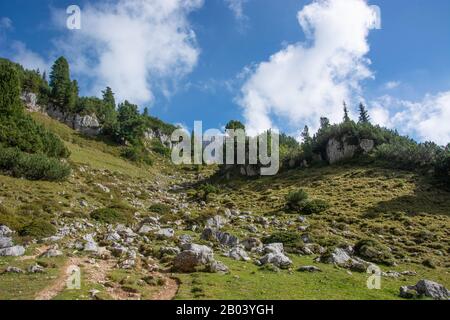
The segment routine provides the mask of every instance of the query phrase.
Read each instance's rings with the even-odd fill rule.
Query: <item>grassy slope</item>
[[[271,216],[276,215],[280,221],[296,220],[297,215],[283,213],[284,197],[289,191],[304,188],[311,197],[327,200],[332,205],[331,209],[320,215],[308,216],[309,233],[315,242],[327,247],[344,243],[353,244],[359,239],[374,238],[391,248],[399,265],[395,267],[381,266],[383,271],[394,270],[400,271],[414,270],[419,274],[415,277],[383,278],[381,290],[368,290],[366,286],[367,274],[354,273],[350,276],[346,270],[314,262],[312,257],[301,257],[290,255],[294,263],[293,272],[285,271],[278,273],[260,271],[251,263],[243,263],[220,257],[231,269],[231,275],[206,274],[180,275],[182,282],[179,298],[210,299],[398,299],[399,286],[414,284],[420,279],[426,278],[450,286],[449,263],[448,256],[450,245],[449,229],[450,193],[439,189],[422,177],[411,173],[386,169],[348,166],[334,166],[304,170],[294,170],[275,177],[269,177],[250,181],[243,180],[224,183],[221,194],[210,205],[233,203],[239,209],[252,211],[254,215]],[[324,271],[317,274],[301,273],[294,270],[303,265],[317,265]],[[227,229],[241,238],[253,235],[242,225]],[[425,259],[431,259],[438,265],[435,270],[421,265]],[[264,231],[267,235],[278,230],[272,227]]]
[[[313,257],[300,257],[291,255],[295,271],[275,273],[261,270],[250,262],[236,262],[215,254],[231,268],[231,275],[198,273],[190,275],[177,275],[182,282],[178,298],[209,299],[254,299],[258,298],[289,299],[397,299],[399,285],[413,284],[420,278],[435,280],[450,288],[450,279],[448,271],[450,194],[436,188],[428,181],[420,176],[407,172],[375,168],[348,166],[336,166],[292,171],[276,177],[268,177],[255,180],[240,180],[223,183],[220,194],[209,204],[210,208],[232,203],[242,211],[249,210],[256,215],[277,216],[280,221],[296,220],[297,215],[289,215],[283,212],[284,196],[290,191],[302,187],[314,198],[323,198],[332,204],[331,209],[320,215],[308,217],[309,231],[314,241],[326,246],[344,243],[353,243],[362,238],[373,237],[391,247],[399,263],[398,267],[382,267],[383,271],[390,270],[416,270],[419,276],[397,279],[382,279],[382,290],[371,291],[365,288],[366,275],[355,273],[349,275],[346,270],[338,269],[328,265],[317,264],[324,272],[318,274],[300,273],[295,270],[299,265],[313,265]],[[32,182],[0,175],[0,197],[2,205],[25,220],[48,211],[57,216],[85,216],[91,211],[80,206],[79,201],[84,199],[91,205],[97,207],[106,206],[117,200],[126,201],[130,199],[129,194],[147,184],[175,182],[167,176],[181,173],[158,158],[153,167],[137,166],[120,158],[120,148],[101,141],[89,139],[81,136],[66,126],[39,114],[33,114],[34,118],[62,137],[72,153],[70,159],[75,168],[73,175],[67,182],[60,183],[44,182]],[[57,268],[50,268],[49,273],[34,275],[0,275],[0,299],[29,298],[52,281],[58,272]],[[80,293],[63,292],[58,298],[80,298],[87,297],[88,288],[96,288],[90,284],[83,284],[84,290]],[[241,238],[252,235],[242,224],[228,227],[229,231]],[[26,268],[30,263],[8,258],[0,260],[1,265],[16,265]],[[106,195],[92,183],[99,182],[111,187],[111,195]],[[438,265],[437,269],[430,269],[421,264],[426,259],[432,259]],[[152,199],[145,198],[145,193],[139,198],[148,206]],[[268,234],[276,230],[270,228],[263,231]]]

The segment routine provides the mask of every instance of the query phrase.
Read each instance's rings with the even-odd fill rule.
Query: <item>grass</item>
[[[40,262],[46,265],[46,272],[33,274],[23,273],[25,274],[6,273],[0,274],[0,300],[34,300],[38,292],[51,285],[60,273],[60,268],[63,266],[66,259],[64,257],[50,258],[40,258],[36,260],[30,260],[22,261],[16,258],[9,257],[0,259],[0,271],[2,271],[8,266],[19,267],[25,271],[30,266]]]
[[[331,265],[315,264],[312,257],[300,257],[291,255],[294,265],[293,271],[283,271],[277,272],[263,271],[257,266],[249,262],[245,263],[239,262],[226,258],[220,258],[230,269],[230,274],[225,275],[204,273],[186,274],[177,275],[181,281],[181,287],[176,298],[181,300],[186,299],[265,300],[314,300],[318,299],[333,300],[391,300],[398,299],[399,287],[408,284],[414,284],[422,278],[432,278],[448,287],[450,283],[449,277],[442,269],[433,271],[422,267],[407,265],[401,267],[406,268],[413,268],[418,272],[418,276],[408,277],[402,277],[398,279],[382,277],[380,290],[369,290],[366,285],[369,274],[355,273],[350,274],[344,269],[336,268]],[[306,265],[317,265],[323,272],[313,273],[295,271],[298,267]],[[396,267],[391,269],[407,270]]]

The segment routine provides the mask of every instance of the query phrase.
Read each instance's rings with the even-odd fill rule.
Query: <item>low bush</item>
[[[102,209],[93,210],[95,211],[91,212],[90,217],[95,220],[102,223],[112,224],[119,223],[125,224],[130,222],[132,218],[132,215],[127,211],[121,211],[115,208],[100,208]]]
[[[121,155],[123,157],[131,161],[138,163],[144,163],[148,165],[152,165],[153,161],[147,151],[141,147],[137,146],[130,146],[132,147],[127,147],[122,150]]]
[[[299,212],[300,212],[307,215],[323,213],[322,212],[326,210],[331,206],[326,201],[319,199],[314,199],[309,201],[308,200],[301,202],[299,208]]]
[[[392,265],[394,263],[392,255],[387,247],[375,240],[371,239],[364,239],[357,242],[354,248],[356,254],[362,258],[371,262],[375,263],[379,263],[388,265]]]
[[[149,210],[154,213],[157,213],[162,215],[171,213],[171,207],[165,204],[163,204],[157,203],[159,204],[154,204],[150,206]]]
[[[30,180],[39,180],[58,181],[63,180],[68,177],[71,171],[69,164],[64,163],[57,159],[49,157],[43,154],[30,154],[22,152],[16,148],[2,148],[0,145],[0,170],[11,174],[15,177],[23,177]]]
[[[52,236],[56,233],[56,228],[52,224],[45,220],[41,219],[36,219],[38,220],[34,220],[30,223],[21,228],[19,232],[19,235],[25,237],[25,236],[40,239]]]
[[[286,196],[286,204],[288,209],[293,210],[299,210],[302,205],[308,198],[308,194],[303,189],[299,189],[299,190],[291,192]]]

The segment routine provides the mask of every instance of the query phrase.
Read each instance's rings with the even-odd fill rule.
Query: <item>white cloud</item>
[[[390,81],[386,83],[385,82],[384,87],[385,89],[390,90],[397,88],[401,85],[401,82],[397,81]]]
[[[421,141],[432,141],[438,144],[443,145],[450,143],[450,91],[439,93],[435,95],[428,94],[422,101],[416,102],[401,100],[388,96],[381,97],[372,103],[373,107],[370,111],[373,122],[385,126],[398,129],[400,133],[415,137]]]
[[[363,0],[318,0],[304,7],[298,14],[298,20],[308,39],[307,43],[298,43],[290,45],[270,57],[269,61],[259,63],[241,89],[240,105],[244,108],[244,113],[250,133],[254,134],[275,126],[271,116],[275,115],[292,126],[301,126],[307,123],[312,129],[317,129],[320,116],[328,116],[333,122],[342,119],[341,105],[343,100],[351,101],[360,91],[360,81],[374,76],[368,67],[370,61],[365,57],[369,50],[367,39],[369,31],[376,27],[377,17],[372,8]]]
[[[249,0],[225,0],[225,1],[229,8],[233,13],[236,19],[240,20],[245,19],[247,18],[244,13],[244,4]]]
[[[21,64],[24,68],[32,70],[36,70],[38,69],[42,72],[46,72],[48,73],[50,69],[50,65],[48,61],[47,61],[38,54],[27,48],[25,44],[19,41],[14,41],[11,45],[11,51],[10,56],[13,61]]]
[[[153,102],[155,90],[159,90],[165,95],[169,95],[177,80],[192,71],[197,62],[200,51],[197,47],[195,34],[189,24],[188,17],[189,13],[203,6],[203,0],[155,0],[151,1],[141,0],[118,0],[113,2],[109,1],[97,2],[82,8],[81,15],[82,22],[81,30],[69,31],[69,36],[56,42],[56,46],[63,49],[64,54],[69,57],[75,75],[90,78],[93,84],[90,94],[98,94],[105,86],[111,86],[119,100],[127,99],[138,104]]]

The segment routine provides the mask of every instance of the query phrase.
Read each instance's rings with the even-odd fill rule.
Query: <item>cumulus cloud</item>
[[[151,1],[141,0],[117,0],[97,2],[88,5],[82,9],[81,14],[82,23],[81,30],[68,31],[69,36],[56,42],[56,46],[61,49],[71,62],[74,74],[91,80],[91,94],[98,94],[105,86],[111,86],[119,100],[128,99],[138,104],[151,103],[154,99],[155,90],[159,90],[165,95],[169,95],[177,80],[192,71],[197,62],[200,51],[196,44],[195,34],[190,25],[188,18],[189,13],[203,6],[203,0],[155,0]],[[66,21],[59,21],[62,27]]]
[[[421,141],[432,141],[438,144],[443,145],[450,143],[450,90],[433,95],[429,94],[421,101],[416,102],[397,99],[390,96],[381,97],[372,102],[373,108],[370,110],[373,122],[385,126],[392,128],[397,128],[400,133],[416,137]]]
[[[313,130],[318,128],[320,116],[328,116],[333,122],[342,119],[341,101],[350,101],[360,93],[360,81],[373,76],[369,68],[370,62],[365,55],[370,51],[367,39],[370,30],[376,28],[378,19],[375,11],[363,0],[316,0],[297,13],[298,21],[308,40],[290,45],[271,56],[269,60],[257,65],[241,89],[241,95],[238,100],[243,109],[249,132],[254,134],[277,125],[272,120],[274,116],[292,126],[308,124]]]
[[[18,41],[14,41],[11,45],[11,59],[16,62],[21,64],[24,68],[32,70],[39,70],[42,72],[49,72],[50,68],[50,63],[45,59],[41,56],[28,48],[23,42]]]

